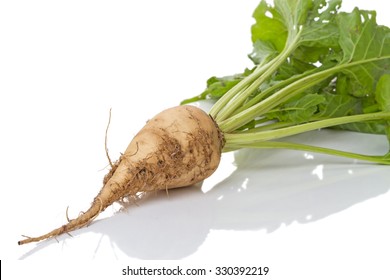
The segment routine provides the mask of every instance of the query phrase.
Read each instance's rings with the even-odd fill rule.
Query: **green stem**
[[[380,164],[390,165],[390,157],[387,155],[382,156],[372,155],[366,155],[333,149],[315,146],[303,144],[287,142],[277,142],[265,141],[267,142],[250,143],[242,145],[236,148],[272,148],[285,149],[305,151],[309,152],[320,153],[334,156],[338,156],[360,160],[366,161],[373,162]],[[235,150],[234,146],[228,146],[224,148],[224,151],[231,150]]]
[[[213,118],[215,121],[218,117],[219,113],[237,94],[246,88],[263,73],[266,71],[268,64],[272,62],[272,59],[269,63],[264,62],[264,63],[257,66],[253,73],[243,79],[236,85],[228,91],[214,104],[209,113]]]
[[[273,121],[268,120],[269,123],[252,128],[250,130],[251,133],[265,131],[269,131],[277,129],[280,129],[285,127],[289,127],[294,125],[295,124],[291,122]]]
[[[362,114],[350,116],[340,117],[316,121],[308,123],[273,130],[269,131],[251,132],[251,129],[245,132],[237,133],[225,133],[224,136],[226,141],[226,145],[238,146],[243,145],[271,140],[285,137],[309,131],[343,124],[357,122],[363,122],[375,120],[381,120],[390,119],[390,112],[377,112],[379,113]]]
[[[251,95],[258,90],[259,86],[263,83],[277,70],[280,65],[286,61],[286,60],[295,49],[297,46],[297,42],[299,38],[299,34],[297,34],[294,41],[289,44],[287,48],[282,51],[278,56],[269,63],[268,63],[266,68],[258,78],[253,81],[250,85],[238,94],[236,98],[230,102],[225,107],[221,108],[216,117],[216,122],[221,122],[231,116],[233,112],[237,110],[247,99]]]
[[[298,81],[292,83],[262,101],[222,122],[219,123],[221,130],[229,132],[233,131],[253,119],[266,113],[278,105],[294,96],[311,87],[315,85],[321,81],[329,77],[333,71],[325,70],[309,76],[303,78]]]
[[[235,115],[255,105],[267,97],[273,92],[281,88],[283,88],[294,82],[312,74],[315,72],[318,72],[320,68],[315,68],[315,69],[308,71],[305,72],[301,74],[295,75],[285,80],[283,80],[271,86],[258,94],[257,95],[235,111],[234,114]]]
[[[355,66],[390,58],[390,56],[383,56],[385,57],[372,58],[343,64],[303,77],[303,78],[293,82],[287,86],[274,93],[270,96],[249,108],[239,113],[238,113],[223,121],[217,122],[223,132],[231,132],[247,123],[253,119],[264,114],[295,95],[300,93],[307,89],[341,71]]]
[[[191,98],[186,99],[181,102],[180,105],[183,105],[195,102],[200,100],[204,100],[206,98],[206,94],[201,94],[197,96],[195,96]]]

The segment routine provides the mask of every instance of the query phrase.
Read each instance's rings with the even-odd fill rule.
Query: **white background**
[[[122,211],[120,205],[111,206],[90,226],[72,233],[73,237],[64,236],[37,244],[16,245],[22,235],[39,235],[65,223],[65,210],[68,205],[71,218],[86,209],[101,187],[108,163],[104,148],[104,139],[109,110],[113,109],[108,138],[110,156],[115,160],[146,121],[158,112],[202,91],[208,78],[213,75],[223,76],[238,72],[251,64],[246,55],[251,51],[250,33],[251,15],[258,2],[254,0],[150,1],[1,1],[0,8],[0,142],[1,168],[0,210],[1,219],[0,258],[7,261],[2,270],[7,279],[46,276],[68,279],[77,272],[77,277],[121,279],[121,269],[127,266],[145,265],[152,268],[162,265],[212,268],[216,266],[233,265],[270,266],[271,272],[266,279],[389,279],[390,239],[390,167],[358,163],[351,160],[289,151],[243,151],[224,155],[219,170],[200,186],[154,195]],[[303,141],[368,153],[383,153],[388,149],[384,137],[321,131],[298,137]],[[390,25],[387,2],[376,0],[367,1],[345,0],[343,7],[348,11],[354,6],[377,10],[379,23]]]

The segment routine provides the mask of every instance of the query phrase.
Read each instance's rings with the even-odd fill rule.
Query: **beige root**
[[[164,111],[152,118],[134,138],[118,161],[114,164],[104,179],[102,188],[99,193],[94,199],[90,208],[75,219],[71,220],[66,224],[48,233],[38,237],[29,237],[18,242],[19,245],[55,237],[82,227],[88,224],[110,205],[126,196],[134,196],[140,193],[164,190],[196,184],[211,175],[219,165],[221,153],[224,142],[222,134],[213,120],[204,111],[192,106],[178,106]]]

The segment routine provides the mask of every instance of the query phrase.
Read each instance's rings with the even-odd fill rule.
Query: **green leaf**
[[[252,42],[255,43],[258,41],[262,42],[263,45],[272,44],[275,49],[279,52],[283,51],[287,37],[287,29],[283,22],[284,20],[276,9],[270,5],[264,0],[262,0],[258,6],[253,13],[253,17],[255,18],[256,22],[251,28],[252,36]]]
[[[274,45],[270,42],[265,41],[261,40],[257,40],[253,45],[253,52],[248,55],[250,59],[254,62],[254,64],[258,65],[264,62],[268,61],[277,55],[277,50],[276,50]]]
[[[337,19],[340,31],[340,45],[343,55],[339,65],[357,65],[341,70],[337,77],[335,90],[331,96],[331,99],[327,98],[328,102],[320,106],[320,115],[324,117],[333,117],[374,112],[386,108],[385,101],[390,102],[390,97],[387,93],[389,69],[390,63],[390,32],[389,28],[377,25],[376,20],[376,13],[372,11],[362,11],[356,8],[350,13],[340,13]],[[389,135],[389,130],[386,126],[386,121],[377,120],[365,123],[354,123],[342,125],[337,127],[342,129],[375,134],[385,134]],[[358,62],[368,61],[369,59],[383,58],[385,59],[359,64]],[[337,108],[334,113],[331,111]]]
[[[242,79],[238,76],[227,76],[229,77],[224,77],[220,78],[214,77],[210,78],[207,83],[208,85],[207,89],[201,94],[203,95],[207,94],[210,98],[214,99],[218,99],[220,97],[227,91],[239,82]]]
[[[315,0],[311,1],[310,10],[308,11],[306,20],[303,26],[303,31],[301,36],[300,45],[313,48],[314,51],[317,48],[338,48],[339,32],[336,21],[336,17],[341,6],[341,0],[332,0],[328,1],[324,0]]]
[[[318,111],[318,107],[321,103],[325,102],[325,98],[323,96],[316,94],[306,94],[301,97],[291,101],[278,108],[278,110],[272,111],[266,114],[267,119],[277,119],[284,122],[291,122],[297,124],[306,122],[310,121],[311,117]]]
[[[340,117],[343,116],[350,115],[359,102],[358,98],[348,95],[339,95],[328,93],[322,94],[326,101],[319,105],[319,113],[315,116],[322,118]]]
[[[378,82],[375,93],[375,98],[379,105],[382,111],[389,112],[390,112],[390,74],[386,74],[382,76],[381,77]]]
[[[363,11],[355,8],[352,13],[340,13],[337,19],[338,20],[340,36],[340,45],[343,51],[343,57],[342,64],[347,64],[359,61],[367,60],[373,58],[390,56],[390,33],[389,28],[377,25],[376,20],[376,13],[373,11]],[[370,96],[374,95],[376,84],[380,77],[385,73],[389,73],[389,59],[376,62],[359,65],[343,70],[338,79],[342,84],[338,87],[348,93],[358,97]]]
[[[294,58],[306,63],[310,63],[310,64],[324,61],[329,54],[329,47],[313,47],[301,46],[296,49],[292,55]]]
[[[372,121],[368,122],[360,122],[345,124],[333,127],[336,129],[339,129],[353,131],[362,133],[375,134],[380,134],[382,135],[386,133],[386,126],[384,121]]]
[[[390,74],[386,74],[382,76],[378,82],[375,93],[375,98],[379,105],[382,111],[386,112],[390,112]],[[385,130],[389,142],[390,144],[390,121],[387,121]]]
[[[334,20],[341,5],[341,0],[333,0],[329,1],[323,0],[317,0],[313,1],[307,0],[274,0],[274,7],[262,0],[252,15],[257,22],[252,26],[252,39],[256,52],[259,52],[259,45],[264,45],[268,50],[270,43],[279,53],[284,49],[287,41],[292,42],[295,36],[297,36],[299,29],[303,29],[299,44],[308,48],[312,48],[311,52],[318,52],[315,48],[323,48],[320,52],[333,48],[338,47],[338,37],[339,35],[337,26]],[[256,47],[256,42],[260,42]]]
[[[207,80],[207,86],[205,90],[201,94],[191,98],[183,100],[180,105],[182,105],[202,100],[209,98],[210,99],[218,99],[243,79],[252,73],[254,69],[245,69],[243,73],[238,74],[230,76],[218,77],[213,76]]]

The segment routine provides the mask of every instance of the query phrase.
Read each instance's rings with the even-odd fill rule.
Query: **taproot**
[[[202,110],[193,106],[186,105],[166,109],[148,121],[144,127],[135,136],[117,162],[113,164],[111,169],[103,180],[103,187],[93,201],[89,209],[76,218],[68,221],[68,223],[48,233],[38,237],[28,237],[18,242],[19,245],[39,241],[69,232],[87,225],[109,206],[127,197],[137,196],[141,193],[146,193],[193,185],[210,176],[218,167],[224,142],[223,135],[212,118]]]

